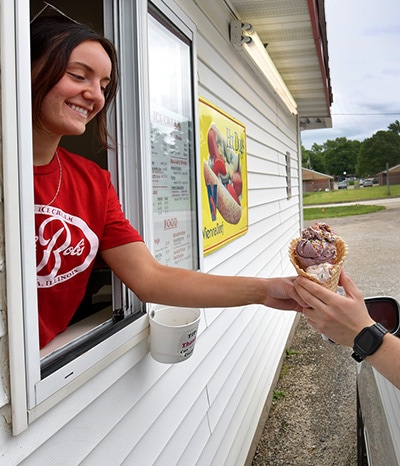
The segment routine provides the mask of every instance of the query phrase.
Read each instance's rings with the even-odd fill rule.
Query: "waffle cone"
[[[298,275],[303,276],[317,283],[334,292],[336,292],[340,276],[341,271],[344,265],[345,260],[348,252],[347,244],[339,237],[336,238],[335,244],[337,252],[337,256],[336,261],[334,265],[331,270],[331,276],[326,282],[322,282],[317,279],[314,275],[308,273],[300,267],[295,254],[295,249],[297,244],[302,238],[296,238],[291,241],[289,249],[289,253],[290,259],[295,268]]]

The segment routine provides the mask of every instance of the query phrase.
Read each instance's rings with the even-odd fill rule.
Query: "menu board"
[[[151,139],[152,161],[153,212],[154,228],[154,254],[157,260],[166,265],[172,265],[190,269],[196,267],[194,255],[196,240],[196,214],[192,193],[195,181],[190,159],[191,143],[191,123],[187,118],[164,108],[157,108],[153,105],[151,111]]]

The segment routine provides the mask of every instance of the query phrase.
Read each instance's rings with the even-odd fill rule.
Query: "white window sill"
[[[50,343],[40,350],[40,358],[47,356],[57,350],[74,340],[82,336],[95,328],[110,319],[112,315],[111,305],[98,312],[70,326],[63,332],[55,337]]]

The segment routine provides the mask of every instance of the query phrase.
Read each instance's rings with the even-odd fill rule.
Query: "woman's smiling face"
[[[43,100],[41,108],[41,119],[45,133],[59,138],[65,135],[79,135],[84,133],[86,126],[104,106],[105,101],[104,92],[110,81],[112,66],[111,61],[107,53],[99,42],[88,40],[81,43],[72,51],[65,74],[60,80],[48,93]],[[44,130],[36,128],[41,132]]]

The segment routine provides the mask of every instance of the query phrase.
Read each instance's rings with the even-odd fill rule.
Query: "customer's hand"
[[[295,288],[298,294],[307,305],[302,311],[306,317],[309,325],[335,342],[342,345],[353,346],[355,336],[365,327],[372,325],[374,321],[369,315],[362,294],[343,270],[340,279],[340,285],[345,289],[346,297],[328,290],[321,285],[302,277],[298,277],[295,282]]]

